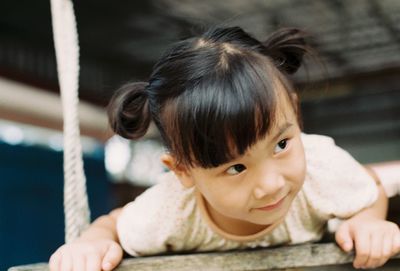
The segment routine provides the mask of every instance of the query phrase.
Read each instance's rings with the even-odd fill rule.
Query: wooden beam
[[[62,109],[60,96],[55,94],[44,91],[44,90],[0,77],[0,119],[4,119],[62,131],[63,123]],[[82,135],[93,137],[104,142],[112,135],[111,130],[109,129],[107,116],[104,108],[99,107],[80,100],[78,107],[79,113],[80,126]]]
[[[224,252],[201,253],[182,255],[158,256],[125,259],[115,271],[128,271],[139,270],[143,271],[152,270],[165,271],[169,270],[180,271],[207,270],[218,271],[248,271],[263,270],[282,269],[319,266],[338,265],[353,262],[354,253],[348,254],[339,249],[337,245],[333,243],[320,243],[316,244],[307,244],[301,245],[240,251]],[[10,268],[9,271],[48,271],[48,266],[44,263],[14,267]],[[400,253],[392,258],[393,259],[400,259]]]

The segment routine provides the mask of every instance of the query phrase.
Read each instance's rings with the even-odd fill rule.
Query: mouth
[[[268,205],[258,208],[255,208],[256,210],[267,211],[273,210],[279,208],[283,203],[286,198],[286,196],[284,196],[284,197],[275,203]]]

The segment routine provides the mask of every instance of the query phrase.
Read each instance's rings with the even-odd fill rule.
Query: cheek
[[[198,190],[210,204],[214,205],[227,206],[231,206],[236,204],[236,200],[239,200],[243,195],[243,188],[239,182],[235,182],[238,180],[232,180],[232,182],[228,182],[231,180],[224,180],[214,176],[200,172],[199,174],[198,171],[194,177],[195,186]]]
[[[306,172],[306,165],[304,149],[301,141],[298,139],[296,143],[293,147],[292,152],[293,152],[290,158],[291,169],[289,175],[290,173],[290,179],[300,187],[303,183],[305,178]]]
[[[230,185],[212,185],[202,191],[200,190],[207,201],[210,204],[218,211],[223,213],[227,215],[234,214],[247,206],[247,201],[246,194],[240,186]]]

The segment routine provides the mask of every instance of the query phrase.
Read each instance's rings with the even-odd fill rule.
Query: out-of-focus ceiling
[[[134,1],[130,0],[110,1],[101,0],[87,1],[74,1],[81,49],[81,70],[80,95],[82,99],[96,104],[105,105],[116,87],[129,80],[146,80],[154,63],[170,43],[214,24],[229,25],[239,25],[259,38],[264,38],[277,27],[290,26],[300,27],[312,34],[314,46],[320,53],[320,58],[326,67],[326,72],[321,72],[321,66],[309,66],[308,74],[301,72],[295,79],[301,82],[307,77],[312,82],[326,77],[335,78],[373,72],[385,69],[400,69],[400,0],[354,0],[350,1],[330,0],[311,1],[305,0],[202,0],[164,0]],[[37,85],[53,91],[57,91],[56,70],[51,28],[50,0],[1,0],[0,7],[2,14],[0,21],[0,75]]]

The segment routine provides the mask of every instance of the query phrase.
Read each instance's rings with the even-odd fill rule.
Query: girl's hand
[[[106,271],[114,269],[120,262],[123,256],[123,252],[121,247],[117,242],[107,239],[99,239],[101,240],[85,241],[76,241],[62,246],[50,257],[49,264],[50,271],[83,271],[106,270]]]
[[[381,266],[392,256],[400,252],[400,232],[399,228],[395,223],[372,217],[368,217],[358,218],[354,217],[354,219],[351,218],[340,225],[335,236],[337,244],[345,251],[350,252],[354,247],[356,254],[353,264],[354,268],[375,268]]]

